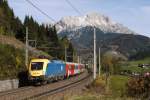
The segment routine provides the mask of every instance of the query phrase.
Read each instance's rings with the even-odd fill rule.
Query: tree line
[[[72,61],[73,59],[73,55],[74,49],[71,43],[66,36],[61,38],[60,39],[57,35],[56,27],[53,25],[40,24],[35,20],[34,20],[32,16],[25,16],[25,18],[23,22],[17,17],[15,15],[13,11],[14,10],[9,7],[7,0],[0,0],[0,35],[14,36],[15,37],[20,40],[20,41],[25,42],[25,39],[26,27],[28,27],[29,33],[29,40],[34,40],[36,41],[36,45],[37,49],[38,49],[42,50],[46,52],[52,56],[56,58],[64,60],[65,58],[65,47],[68,49],[66,49],[69,53],[68,61]]]

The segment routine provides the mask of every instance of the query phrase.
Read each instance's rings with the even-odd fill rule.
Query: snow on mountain
[[[67,36],[70,40],[75,48],[79,51],[80,54],[84,54],[81,56],[85,58],[86,59],[91,56],[91,52],[93,52],[91,48],[93,48],[93,27],[95,27],[96,33],[96,41],[97,47],[101,47],[101,52],[104,53],[108,51],[116,51],[111,53],[115,55],[119,55],[121,54],[128,58],[142,51],[146,52],[150,50],[150,39],[144,36],[140,35],[139,35],[121,24],[118,23],[113,21],[108,17],[97,13],[91,13],[84,16],[71,16],[62,18],[60,21],[55,24],[58,32],[58,36],[63,37],[63,36]],[[85,48],[89,50],[90,51],[80,51],[80,50],[86,49]]]
[[[70,30],[71,31],[82,28],[82,27],[91,26],[101,29],[104,33],[113,32],[118,33],[131,34],[135,34],[134,32],[130,30],[126,27],[125,27],[121,24],[117,23],[113,21],[108,17],[100,14],[98,13],[90,13],[84,16],[71,16],[62,18],[59,22],[56,23],[56,27],[58,31],[58,34],[62,32],[63,31],[67,30],[68,31]]]

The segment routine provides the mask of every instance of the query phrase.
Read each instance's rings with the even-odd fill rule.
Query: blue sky
[[[113,20],[126,26],[130,29],[136,32],[150,37],[150,0],[69,0],[76,8],[80,10],[80,12],[84,15],[91,12],[95,12],[103,14],[110,17]],[[48,14],[50,16],[57,21],[61,19],[62,17],[67,16],[79,16],[79,14],[72,9],[68,3],[64,0],[29,0],[32,2],[42,10]],[[32,15],[38,22],[43,23],[49,23],[52,21],[43,15],[33,7],[24,0],[8,0],[8,2],[11,8],[13,8],[14,11],[16,16],[20,16],[19,17],[22,21],[26,15]]]

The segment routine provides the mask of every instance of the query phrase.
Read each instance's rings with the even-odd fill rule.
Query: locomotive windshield
[[[31,70],[39,70],[43,69],[43,62],[32,62],[31,65]]]

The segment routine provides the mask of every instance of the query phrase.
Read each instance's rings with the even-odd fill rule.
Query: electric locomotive
[[[44,83],[51,82],[51,81],[63,79],[68,77],[71,76],[79,74],[83,72],[85,67],[84,64],[73,63],[69,62],[64,62],[60,60],[55,60],[41,59],[37,58],[39,59],[32,59],[30,62],[28,70],[29,74],[29,81],[32,83]]]

